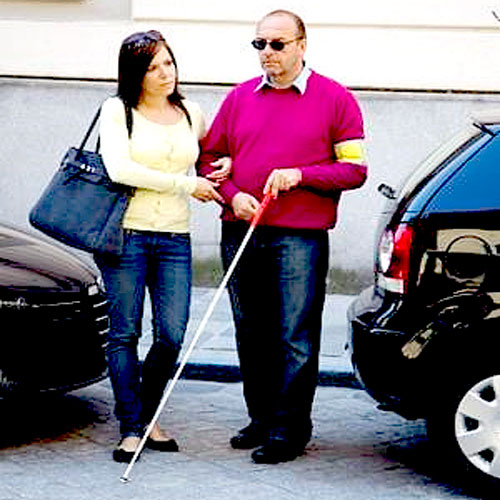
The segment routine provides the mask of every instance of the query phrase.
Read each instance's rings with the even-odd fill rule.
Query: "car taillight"
[[[390,291],[400,293],[405,293],[407,289],[410,271],[410,256],[413,244],[414,236],[414,232],[413,227],[407,224],[401,224],[395,228],[385,230],[380,239],[378,251],[378,284]]]

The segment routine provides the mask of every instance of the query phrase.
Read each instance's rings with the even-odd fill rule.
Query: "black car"
[[[382,409],[393,411],[409,419],[422,418],[427,419],[428,432],[444,462],[451,460],[456,471],[465,469],[489,482],[496,482],[500,475],[500,116],[472,119],[468,126],[424,161],[397,190],[385,184],[378,188],[389,200],[380,225],[374,265],[374,285],[360,294],[348,309],[349,340],[348,346],[357,378]]]
[[[0,223],[0,310],[1,338],[0,353],[0,398],[29,393],[38,393],[50,391],[66,391],[85,386],[105,378],[107,373],[104,351],[105,335],[109,324],[106,303],[97,273],[86,263],[60,246],[23,231]]]

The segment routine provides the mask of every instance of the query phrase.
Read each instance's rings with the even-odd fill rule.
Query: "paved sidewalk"
[[[429,456],[425,453],[424,426],[420,421],[408,423],[393,413],[375,411],[375,404],[364,391],[341,387],[318,387],[313,408],[314,435],[302,456],[291,462],[275,465],[253,464],[248,450],[233,450],[229,445],[229,438],[248,422],[240,383],[223,383],[216,381],[180,380],[160,417],[160,424],[178,439],[180,453],[159,453],[145,449],[130,475],[131,481],[126,484],[119,482],[127,467],[112,461],[111,454],[119,439],[117,422],[113,415],[114,402],[110,382],[106,379],[97,384],[67,394],[0,402],[0,412],[3,430],[0,434],[0,500],[326,500],[409,500],[463,498],[454,488],[429,479]],[[235,375],[236,361],[228,303],[224,296],[192,356],[186,371],[187,378],[221,378]],[[343,348],[345,333],[345,309],[351,297],[329,296],[326,306],[321,371],[325,385],[340,385],[340,374],[350,374]],[[196,289],[194,296],[192,321],[188,338],[197,327],[215,291]],[[150,330],[146,330],[140,347],[146,349]]]
[[[183,378],[216,381],[240,381],[240,375],[235,345],[234,331],[228,295],[225,291],[216,306],[189,359],[183,373]],[[322,339],[321,344],[319,385],[357,386],[347,354],[344,348],[346,340],[346,309],[355,296],[345,295],[327,295],[323,317]],[[182,354],[181,359],[191,343],[193,337],[217,290],[210,288],[194,288],[191,309],[191,317]],[[139,347],[145,351],[151,340],[150,313],[146,312],[143,337]]]
[[[275,465],[252,464],[249,450],[233,450],[229,445],[230,437],[248,422],[243,400],[241,383],[225,383],[190,380],[180,380],[160,418],[160,424],[178,440],[180,453],[160,453],[145,449],[129,476],[131,482],[124,484],[119,481],[127,466],[113,462],[111,454],[119,439],[117,422],[113,416],[113,398],[109,379],[63,396],[0,406],[3,430],[0,434],[0,500],[339,500],[438,500],[458,497],[450,489],[430,481],[427,475],[412,472],[415,459],[421,469],[428,462],[419,451],[418,443],[422,440],[423,428],[421,423],[407,423],[392,413],[375,412],[374,403],[364,391],[335,387],[318,387],[313,410],[314,434],[304,455],[291,462]],[[406,466],[404,454],[407,450],[410,455]],[[403,449],[400,453],[390,451],[394,447]]]

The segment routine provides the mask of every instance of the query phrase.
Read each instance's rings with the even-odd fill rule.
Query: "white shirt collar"
[[[293,82],[291,87],[295,87],[303,96],[305,94],[308,80],[311,74],[311,69],[305,65],[301,72]],[[261,80],[255,89],[254,92],[260,91],[263,87],[267,85],[271,87],[276,88],[273,84],[268,78],[267,74],[264,74],[261,79]]]

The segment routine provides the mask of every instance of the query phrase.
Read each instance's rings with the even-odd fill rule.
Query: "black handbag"
[[[98,120],[101,109],[99,108],[79,148],[70,147],[63,158],[57,171],[29,214],[29,221],[36,228],[46,234],[70,246],[92,253],[121,255],[123,245],[122,218],[134,191],[132,187],[114,183],[108,175],[99,151],[99,140],[96,144],[95,151],[89,151],[84,148]],[[131,112],[127,109],[127,124],[130,137],[131,127]]]

